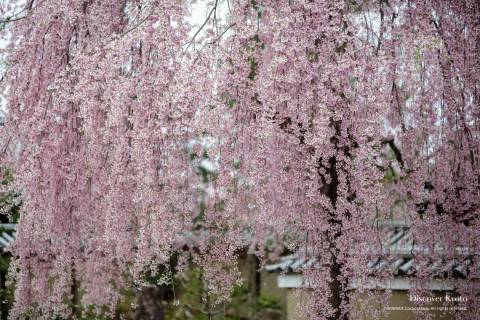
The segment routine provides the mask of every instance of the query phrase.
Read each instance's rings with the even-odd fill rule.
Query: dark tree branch
[[[383,139],[382,142],[383,144],[387,144],[391,148],[395,155],[396,160],[399,162],[403,170],[404,167],[404,163],[402,155],[400,150],[396,145],[394,139]]]

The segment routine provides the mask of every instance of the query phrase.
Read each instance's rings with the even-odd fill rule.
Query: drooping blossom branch
[[[355,318],[353,286],[369,287],[369,261],[379,258],[394,260],[397,256],[385,250],[383,230],[376,226],[379,219],[407,219],[413,242],[408,248],[416,266],[410,276],[413,290],[428,290],[429,280],[440,277],[429,266],[440,260],[463,265],[457,249],[467,248],[469,261],[462,275],[466,280],[478,278],[480,173],[479,79],[480,7],[475,1],[305,1],[240,0],[228,4],[227,16],[218,19],[220,1],[215,1],[199,28],[194,30],[188,21],[191,8],[186,1],[83,1],[42,0],[24,19],[10,23],[14,41],[8,50],[9,69],[0,89],[7,94],[8,113],[2,136],[19,150],[3,153],[2,165],[13,169],[15,180],[11,187],[21,191],[22,206],[11,274],[17,282],[13,319],[32,313],[38,318],[65,317],[81,311],[78,305],[91,306],[99,313],[115,310],[121,286],[146,284],[149,275],[158,274],[178,251],[203,268],[209,291],[219,302],[226,300],[239,277],[236,261],[239,250],[248,246],[264,263],[275,249],[268,246],[273,238],[302,257],[313,257],[318,263],[302,271],[313,295],[303,308],[311,319]],[[475,290],[468,281],[457,281],[453,290],[474,300]],[[381,280],[393,276],[394,270],[379,268],[377,276]],[[456,277],[447,270],[441,276]]]

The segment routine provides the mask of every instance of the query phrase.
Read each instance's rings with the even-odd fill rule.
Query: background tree
[[[315,319],[336,319],[354,316],[348,302],[352,278],[362,287],[371,257],[382,253],[380,235],[373,222],[388,215],[393,202],[401,199],[413,233],[414,243],[416,290],[427,289],[427,280],[436,276],[427,267],[437,259],[458,263],[458,247],[466,249],[471,261],[464,278],[478,277],[479,149],[479,4],[474,1],[299,1],[239,0],[234,3],[215,1],[207,5],[205,21],[193,27],[187,18],[196,5],[187,1],[87,1],[37,0],[26,3],[24,18],[14,23],[7,70],[1,88],[7,91],[8,113],[3,137],[19,146],[19,154],[2,157],[15,174],[15,187],[23,192],[13,272],[17,282],[14,318],[27,314],[37,317],[70,316],[78,303],[94,306],[99,313],[116,304],[127,273],[142,287],[148,274],[157,274],[173,253],[184,248],[187,235],[195,234],[195,244],[190,251],[194,262],[202,267],[209,289],[220,302],[228,298],[239,275],[234,262],[239,249],[248,244],[263,259],[268,237],[281,236],[290,250],[319,258],[320,267],[303,272],[316,294],[305,310]],[[215,139],[208,149],[193,147],[194,158],[209,158],[215,163],[207,177],[197,174],[187,145],[202,136]],[[455,290],[476,303],[472,281],[456,283]],[[384,190],[382,170],[397,167],[393,190]],[[389,147],[396,157],[390,162],[380,156]]]

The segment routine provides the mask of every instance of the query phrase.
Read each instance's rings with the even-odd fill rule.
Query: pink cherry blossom
[[[397,1],[300,0],[296,1],[248,0],[230,1],[228,9],[220,11],[220,0],[207,4],[205,24],[196,27],[190,21],[192,7],[185,1],[102,0],[27,0],[24,18],[7,23],[12,38],[5,52],[8,64],[0,88],[6,94],[7,116],[2,132],[2,167],[12,168],[15,180],[11,188],[19,191],[22,204],[11,275],[16,282],[13,320],[29,313],[36,318],[68,317],[74,311],[66,300],[113,311],[121,289],[132,278],[137,286],[145,284],[146,275],[158,273],[174,253],[182,253],[182,269],[190,259],[203,268],[210,292],[220,302],[228,299],[233,286],[240,281],[236,263],[238,250],[248,247],[266,262],[275,250],[266,245],[272,240],[303,256],[314,256],[320,263],[304,271],[314,295],[302,310],[312,319],[342,319],[351,314],[352,280],[368,283],[368,262],[380,255],[394,260],[394,253],[382,251],[384,235],[374,222],[384,219],[404,219],[410,226],[415,267],[411,278],[416,290],[427,290],[427,282],[437,276],[427,268],[438,258],[460,264],[458,248],[466,249],[470,261],[463,280],[454,282],[456,293],[470,297],[471,308],[478,307],[472,280],[479,277],[480,150],[480,4],[475,0]],[[382,277],[392,277],[392,270],[381,270]],[[462,313],[461,318],[473,319],[475,315]],[[447,279],[456,276],[447,270]]]

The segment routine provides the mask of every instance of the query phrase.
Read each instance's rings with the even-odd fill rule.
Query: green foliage
[[[240,285],[235,286],[229,302],[217,306],[212,303],[213,298],[208,295],[206,284],[201,268],[192,265],[182,276],[178,276],[175,281],[175,286],[177,293],[176,301],[171,301],[168,305],[168,309],[166,315],[166,319],[171,320],[244,320],[253,319],[255,314],[259,313],[267,309],[281,310],[281,304],[279,299],[269,294],[263,293],[254,301],[248,300],[251,295],[250,290],[245,282]]]
[[[15,201],[18,196],[18,194],[12,191],[0,194],[0,213],[6,214],[10,222],[14,223],[18,223],[20,205]],[[0,169],[2,176],[1,185],[5,186],[9,185],[13,180],[13,173],[7,168]]]
[[[256,60],[255,59],[250,57],[249,60],[250,67],[250,71],[248,77],[251,81],[255,80],[257,73],[258,64]]]
[[[266,293],[262,293],[257,300],[256,307],[256,311],[260,311],[264,309],[272,309],[281,310],[281,304],[278,298],[270,294]]]
[[[14,289],[13,285],[6,285],[6,280],[11,260],[10,254],[2,251],[0,257],[0,313],[1,319],[6,319],[9,311],[14,300]],[[1,217],[1,222],[8,222],[6,221],[17,223],[19,216],[19,211],[20,205],[16,203],[16,197],[18,196],[15,192],[11,191],[0,195],[0,212],[5,215]],[[2,175],[2,179],[0,183],[4,186],[8,186],[13,180],[13,173],[8,168],[2,168],[1,171]],[[0,233],[9,231],[0,227]]]
[[[167,308],[166,319],[173,320],[201,320],[220,319],[237,320],[225,314],[226,309],[226,305],[214,305],[212,302],[212,297],[208,294],[207,285],[204,279],[201,268],[195,267],[190,267],[185,273],[175,279],[174,284],[178,294],[175,300],[170,302]]]
[[[10,256],[2,253],[0,257],[0,271],[2,284],[0,288],[0,313],[1,319],[6,319],[9,311],[14,301],[14,290],[13,286],[8,286],[5,284],[6,276],[7,275],[11,259]]]
[[[227,104],[229,108],[234,108],[237,102],[235,99],[230,99],[232,98],[228,99]]]

